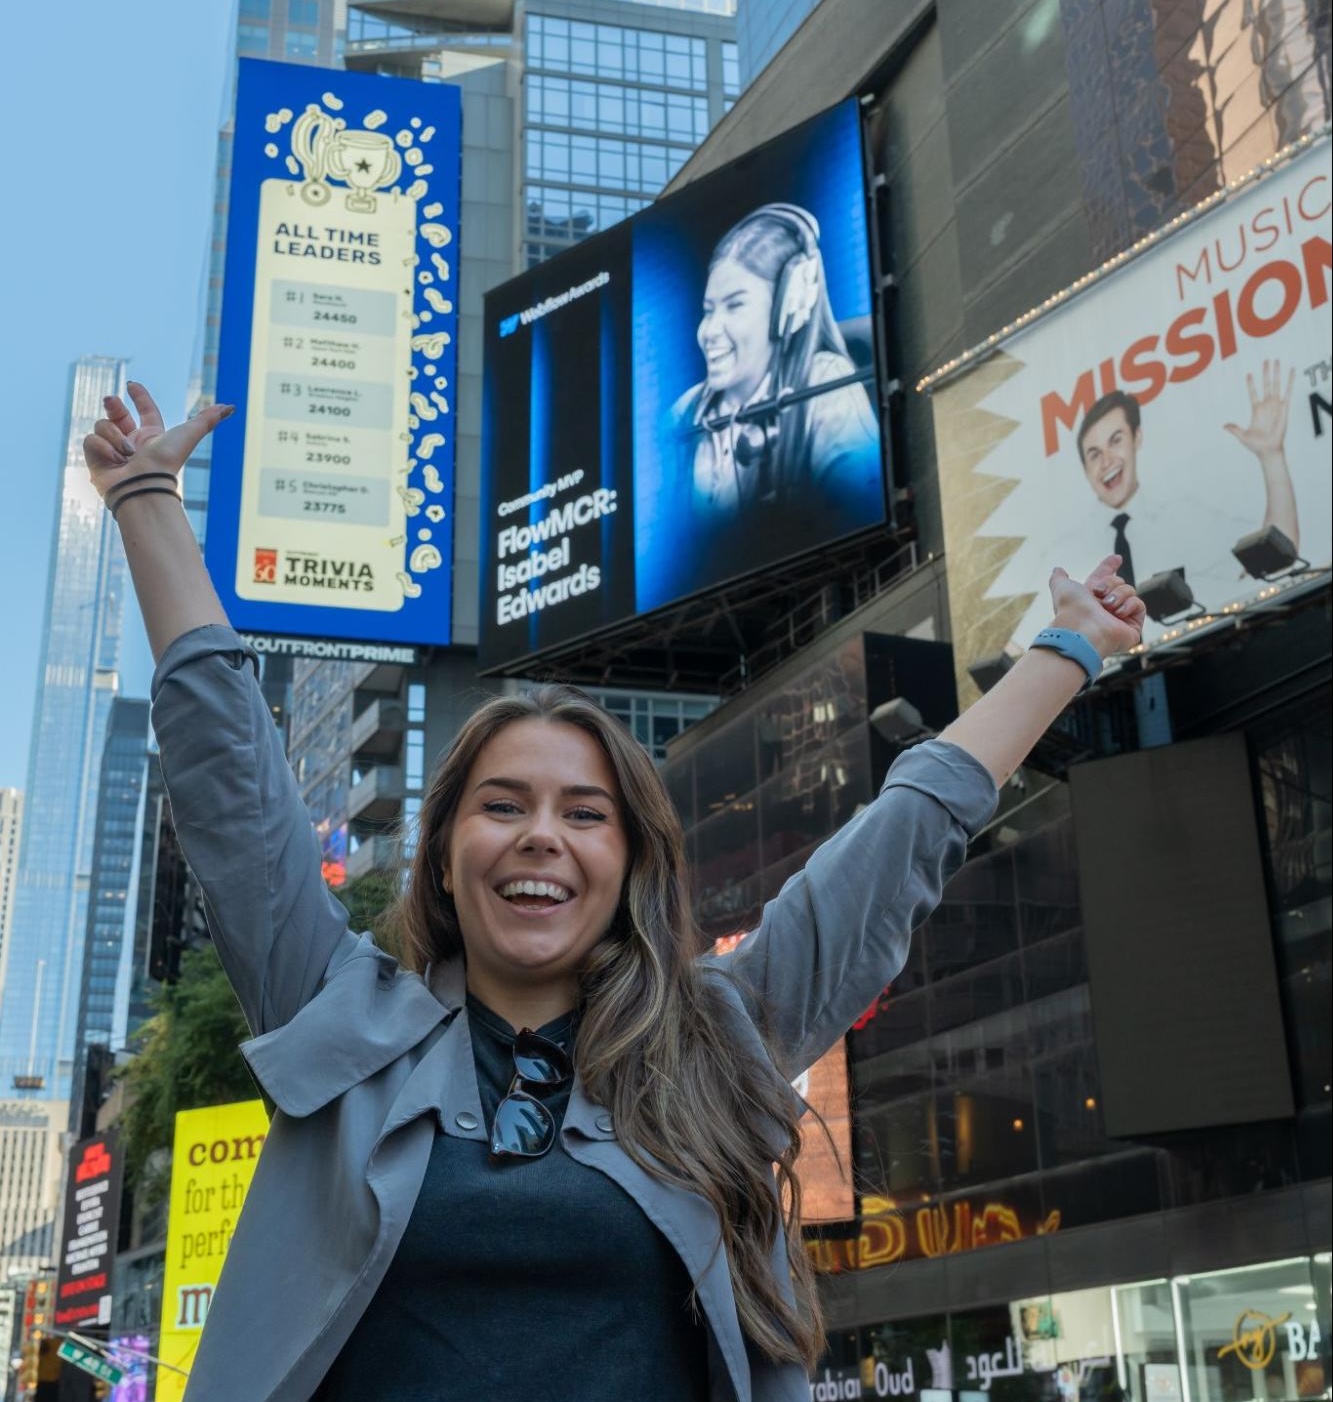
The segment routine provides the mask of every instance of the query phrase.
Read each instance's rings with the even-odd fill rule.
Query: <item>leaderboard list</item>
[[[400,192],[380,192],[370,201],[335,197],[319,214],[312,214],[297,185],[268,179],[261,190],[243,492],[236,589],[241,598],[397,610],[414,585],[405,573],[407,481],[409,471],[412,308],[416,205]]]

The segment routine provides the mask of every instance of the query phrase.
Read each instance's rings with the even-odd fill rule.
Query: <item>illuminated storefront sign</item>
[[[1236,1318],[1232,1341],[1217,1350],[1219,1360],[1232,1354],[1246,1367],[1253,1371],[1262,1371],[1269,1366],[1278,1350],[1279,1329],[1285,1339],[1285,1354],[1293,1361],[1304,1361],[1318,1357],[1323,1337],[1317,1320],[1310,1322],[1308,1328],[1292,1318],[1290,1310],[1274,1318],[1257,1309],[1246,1309]]]
[[[908,1260],[937,1258],[1059,1231],[1062,1215],[1056,1208],[1038,1222],[1026,1222],[1015,1207],[1002,1201],[957,1200],[946,1204],[927,1204],[912,1208],[895,1206],[891,1199],[864,1194],[859,1238],[847,1241],[813,1240],[806,1244],[817,1271],[827,1273],[869,1269]]]

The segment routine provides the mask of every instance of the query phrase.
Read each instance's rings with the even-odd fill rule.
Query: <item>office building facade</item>
[[[814,1381],[816,1396],[1206,1402],[1323,1396],[1329,1386],[1331,1049],[1330,678],[1327,577],[1314,572],[1291,607],[1227,647],[1184,646],[1166,668],[1084,705],[1019,775],[914,943],[907,965],[846,1038],[854,1216],[809,1232],[831,1335]],[[885,702],[910,701],[934,731],[953,714],[950,594],[958,564],[943,556],[942,449],[921,380],[1087,275],[1117,277],[1103,265],[1330,121],[1330,38],[1327,14],[1305,6],[1030,0],[984,7],[957,0],[887,7],[874,0],[827,0],[770,61],[674,184],[703,176],[838,100],[860,99],[886,286],[883,304],[898,532],[914,534],[918,565],[895,578],[672,745],[664,774],[686,823],[704,929],[717,938],[753,928],[763,902],[876,790],[904,741],[871,721]],[[1106,890],[1127,910],[1122,936],[1169,911],[1163,943],[1144,956],[1137,978],[1112,988],[1101,970],[1123,941],[1107,931]],[[1243,918],[1225,910],[1197,962],[1179,956],[1205,902],[1239,871],[1259,903]],[[1246,1066],[1180,1085],[1170,1040],[1183,1038],[1196,1061],[1217,1047]],[[1131,775],[1122,837],[1098,844],[1087,836],[1122,775]],[[1121,1091],[1127,1067],[1154,1102],[1155,1128],[1133,1123]],[[1268,1020],[1266,1041],[1217,1016],[1225,999]],[[1177,1012],[1162,1033],[1143,1010],[1163,996]],[[1197,838],[1224,816],[1245,841]],[[1265,974],[1236,986],[1238,961]],[[1203,448],[1180,471],[1211,470]],[[1165,873],[1147,903],[1147,871]]]
[[[0,1098],[0,1280],[29,1275],[51,1268],[55,1259],[55,1219],[60,1200],[63,1166],[62,1139],[67,1127],[68,1104],[60,1100]]]
[[[82,461],[82,441],[102,413],[103,396],[124,391],[124,361],[90,356],[73,367],[63,476],[53,537],[19,867],[0,1016],[0,1083],[6,1096],[69,1099],[100,761],[110,709],[118,688],[125,577],[124,555],[110,516],[103,509]]]
[[[747,87],[772,59],[819,4],[821,0],[737,0],[736,21],[740,84]]]
[[[124,1047],[129,1030],[130,990],[133,968],[149,763],[149,703],[145,700],[117,698],[112,705],[101,764],[75,1045],[71,1132],[82,1139],[83,1107],[90,1051],[98,1047],[108,1054]]]
[[[6,961],[5,954],[17,881],[20,842],[22,827],[23,795],[21,790],[7,787],[0,790],[0,1000],[3,996]]]

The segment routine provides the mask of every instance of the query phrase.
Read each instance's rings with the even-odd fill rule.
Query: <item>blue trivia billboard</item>
[[[877,389],[864,166],[858,105],[843,103],[487,295],[482,438],[482,665],[507,665],[874,528],[888,518]]]
[[[206,546],[208,570],[234,626],[253,633],[405,644],[446,644],[451,638],[460,133],[460,96],[456,87],[243,59],[238,81],[217,398],[237,405],[236,429],[217,438],[212,463]]]

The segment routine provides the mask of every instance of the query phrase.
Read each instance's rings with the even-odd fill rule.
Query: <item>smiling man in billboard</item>
[[[1121,554],[1126,578],[1141,581],[1160,571],[1182,567],[1198,602],[1212,609],[1231,601],[1243,576],[1229,550],[1238,538],[1263,526],[1274,525],[1299,549],[1299,518],[1284,446],[1294,372],[1283,382],[1281,362],[1264,360],[1259,382],[1251,372],[1246,378],[1250,409],[1249,424],[1226,423],[1223,428],[1256,458],[1265,491],[1262,522],[1249,517],[1215,472],[1212,492],[1195,476],[1188,481],[1189,502],[1149,466],[1146,481],[1140,479],[1140,457],[1145,441],[1141,404],[1134,395],[1117,389],[1096,400],[1080,424],[1075,442],[1086,480],[1100,503],[1115,514],[1098,527],[1114,535],[1101,543]]]
[[[819,226],[811,213],[793,204],[767,204],[750,213],[723,236],[710,261],[697,337],[705,364],[705,378],[676,401],[672,413],[690,461],[694,505],[723,523],[745,511],[750,526],[759,525],[752,512],[768,508],[822,512],[835,506],[837,480],[850,476],[877,482],[879,470],[878,431],[869,400],[830,305],[819,246]]]

